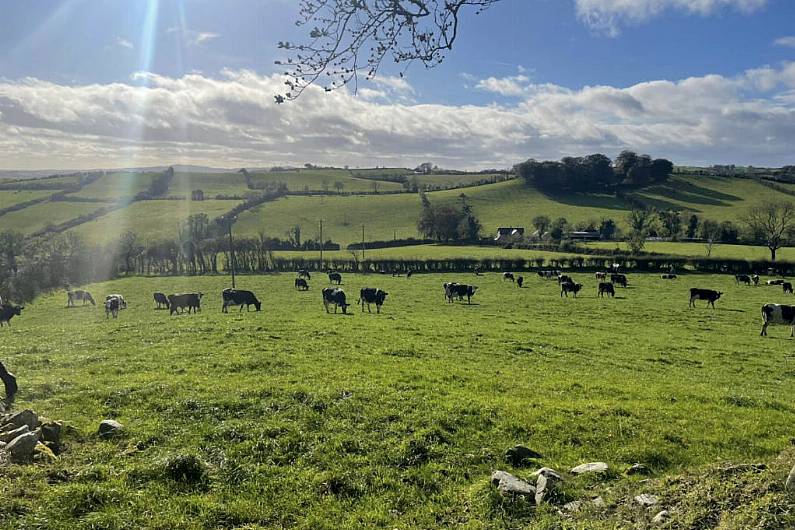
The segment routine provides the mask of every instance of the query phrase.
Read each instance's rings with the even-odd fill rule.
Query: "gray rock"
[[[101,438],[109,438],[118,435],[123,429],[123,425],[117,421],[108,419],[101,422],[99,426],[98,433]]]
[[[0,452],[3,451],[7,444],[4,442],[0,442]]]
[[[607,464],[603,462],[593,462],[579,465],[572,469],[571,468],[571,473],[578,475],[592,473],[602,473],[606,472],[609,468]]]
[[[629,475],[647,475],[651,473],[651,471],[645,464],[636,463],[627,469],[626,474]]]
[[[23,425],[27,425],[31,431],[35,430],[38,426],[39,422],[36,413],[29,409],[27,409],[6,418],[4,425],[12,425],[16,427],[20,427]]]
[[[543,502],[544,498],[549,494],[552,487],[552,483],[547,478],[545,474],[538,474],[537,481],[535,487],[535,502],[538,506]]]
[[[63,426],[63,423],[59,421],[51,421],[43,424],[40,428],[41,435],[40,437],[42,442],[47,442],[52,444],[58,448],[61,444],[61,438]]]
[[[656,505],[659,501],[658,497],[650,494],[642,494],[635,497],[634,500],[639,504],[645,507],[650,507]]]
[[[33,458],[35,448],[38,443],[38,438],[36,434],[31,432],[29,432],[14,439],[6,446],[5,451],[9,454],[11,462],[16,463],[30,463]]]
[[[495,471],[491,477],[492,484],[497,487],[501,494],[506,495],[525,495],[534,498],[535,492],[535,488],[525,481],[520,479],[509,473],[502,471]]]
[[[670,514],[668,510],[663,510],[658,513],[655,516],[652,520],[652,523],[656,525],[660,525],[666,522],[670,518]]]
[[[19,436],[31,431],[28,425],[23,425],[19,427],[14,427],[13,425],[9,425],[9,430],[3,430],[0,434],[0,442],[10,443],[10,442]]]
[[[506,451],[505,456],[506,461],[512,465],[518,467],[520,466],[528,460],[543,458],[543,455],[524,446],[520,445],[516,445]]]
[[[582,506],[582,501],[574,501],[564,504],[563,509],[569,512],[575,512],[579,511]]]
[[[785,490],[791,493],[791,494],[795,495],[795,467],[794,465],[788,476],[785,483]]]
[[[603,508],[607,505],[601,496],[591,499],[590,504],[593,506],[597,508]]]
[[[558,472],[551,468],[546,467],[542,467],[542,468],[536,471],[530,475],[532,478],[536,478],[540,476],[540,475],[544,475],[548,480],[555,481],[561,481],[564,479]]]

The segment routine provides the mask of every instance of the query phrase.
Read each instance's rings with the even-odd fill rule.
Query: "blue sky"
[[[431,71],[415,64],[403,81],[393,77],[395,71],[383,70],[380,82],[362,86],[359,95],[310,93],[292,104],[276,107],[271,96],[280,89],[277,40],[300,41],[301,34],[295,26],[297,0],[40,0],[29,2],[3,0],[0,27],[0,107],[0,168],[74,168],[182,162],[231,167],[311,162],[359,165],[386,164],[413,165],[429,158],[449,167],[506,167],[528,157],[549,158],[600,151],[612,156],[625,146],[684,163],[730,163],[764,165],[795,163],[795,23],[795,2],[785,0],[503,0],[479,16],[465,15],[459,41],[443,65]]]

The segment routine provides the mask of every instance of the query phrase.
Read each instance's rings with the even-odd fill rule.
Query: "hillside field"
[[[737,287],[730,276],[686,276],[668,283],[653,275],[630,275],[630,286],[613,299],[597,299],[593,278],[581,276],[585,288],[580,298],[560,298],[557,283],[531,277],[524,290],[491,275],[343,276],[352,314],[325,314],[319,291],[327,280],[314,277],[309,292],[294,291],[292,275],[240,276],[239,286],[259,293],[264,311],[220,313],[220,290],[228,284],[228,277],[123,279],[88,287],[98,299],[111,292],[124,294],[130,306],[113,321],[98,307],[67,309],[65,292],[44,296],[29,305],[11,327],[0,328],[0,357],[17,376],[21,387],[17,404],[76,427],[58,463],[44,465],[0,467],[0,526],[11,529],[163,528],[417,528],[647,528],[657,510],[640,508],[631,498],[643,492],[660,496],[660,507],[671,508],[671,528],[793,528],[795,510],[781,487],[795,455],[790,448],[795,412],[795,373],[789,328],[771,327],[769,339],[759,337],[761,303],[793,301],[778,288]],[[492,471],[503,468],[523,478],[544,464],[565,473],[558,501],[533,509],[520,500],[502,499],[488,482]],[[152,292],[205,291],[202,313],[172,316],[153,309]],[[361,286],[381,287],[390,293],[381,314],[362,313],[353,299]],[[443,301],[443,281],[474,282],[480,288],[471,305]],[[687,308],[689,286],[724,290],[716,309]],[[502,456],[514,444],[523,444],[544,455],[525,467],[512,467]],[[565,472],[579,463],[605,460],[613,469],[603,477],[574,477]],[[602,511],[561,512],[560,503],[600,495],[606,504]],[[103,442],[94,434],[100,419],[116,418],[126,427],[124,436]],[[626,477],[622,471],[636,462],[649,466],[652,477]],[[767,462],[766,471],[728,465]]]
[[[23,234],[30,234],[51,224],[56,225],[93,212],[101,208],[103,204],[84,202],[49,201],[8,213],[0,218],[0,230],[10,230],[19,232]]]
[[[49,196],[53,194],[53,191],[6,191],[0,190],[0,210],[14,205]]]

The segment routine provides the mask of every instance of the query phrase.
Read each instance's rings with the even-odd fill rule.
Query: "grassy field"
[[[729,245],[715,244],[712,248],[711,256],[718,258],[744,259],[755,260],[770,260],[770,252],[766,247],[741,245]],[[693,257],[706,257],[706,246],[702,243],[680,242],[647,242],[643,251],[663,254]],[[622,242],[595,242],[583,244],[590,247],[611,249],[628,250],[628,246]],[[795,261],[795,248],[780,248],[777,253],[777,260]]]
[[[434,245],[416,245],[411,246],[377,249],[366,249],[365,254],[366,259],[438,260],[459,258],[476,259],[523,259],[530,260],[541,257],[547,259],[557,259],[578,255],[574,253],[550,252],[545,251],[514,249],[506,249],[499,247],[456,246]],[[276,257],[295,258],[303,257],[315,259],[319,256],[319,251],[278,251],[273,253]],[[346,250],[338,251],[324,251],[324,259],[351,259],[351,251]],[[358,256],[361,252],[356,250]]]
[[[50,224],[56,225],[83,215],[96,211],[104,205],[95,203],[67,202],[61,201],[53,202],[49,201],[5,214],[0,221],[0,230],[10,230],[20,232],[24,234],[29,234],[45,227]]]
[[[142,240],[150,240],[176,237],[181,227],[190,215],[204,212],[211,220],[233,208],[239,202],[229,200],[183,201],[159,200],[136,202],[129,206],[75,227],[71,231],[80,235],[92,243],[103,244],[117,240],[127,231],[132,231],[139,235]]]
[[[208,174],[196,173],[176,172],[168,190],[168,194],[189,197],[193,190],[202,190],[207,198],[211,198],[217,195],[244,195],[249,191],[246,184],[244,176],[238,172],[222,173],[214,173]]]
[[[382,314],[325,314],[319,297],[326,280],[314,277],[310,292],[294,292],[291,275],[240,277],[239,285],[262,294],[264,312],[220,314],[220,292],[229,278],[130,278],[88,287],[97,295],[122,292],[131,306],[116,320],[106,320],[100,308],[65,309],[65,293],[41,297],[1,333],[0,358],[17,374],[21,388],[17,404],[76,427],[59,462],[50,465],[0,467],[0,525],[9,529],[168,528],[483,528],[648,528],[655,512],[635,506],[631,497],[645,492],[660,495],[662,507],[672,508],[672,528],[792,528],[794,508],[781,486],[795,454],[789,447],[795,415],[795,373],[789,329],[772,327],[770,339],[759,338],[759,306],[765,302],[792,302],[780,289],[737,287],[729,276],[696,276],[666,284],[656,276],[633,275],[615,299],[596,299],[594,280],[581,276],[586,286],[581,298],[560,298],[556,283],[532,278],[522,290],[496,276],[449,275],[406,278],[345,275],[343,285],[351,300],[362,285],[381,287],[390,293]],[[563,516],[556,505],[529,508],[524,502],[501,498],[488,483],[491,471],[502,468],[526,478],[534,467],[544,465],[563,471],[582,462],[605,460],[614,471],[601,478],[565,476],[559,502],[602,495],[606,508]],[[151,292],[205,291],[203,313],[173,316],[153,309]],[[442,281],[475,282],[480,288],[471,305],[443,301]],[[687,289],[695,285],[725,291],[716,309],[687,309]],[[512,468],[502,455],[513,444],[523,444],[545,455],[528,468]],[[124,437],[102,442],[94,434],[100,419],[115,418],[125,425]],[[623,476],[622,471],[638,461],[652,468],[651,479]],[[769,463],[766,471],[720,471],[730,463]]]
[[[342,182],[343,186],[342,192],[372,192],[374,181],[380,191],[400,190],[404,188],[397,182],[376,181],[353,177],[351,171],[336,169],[301,169],[294,171],[258,173],[251,174],[255,182],[284,182],[290,191],[322,191],[327,184],[327,191],[337,191],[334,186],[337,181]],[[364,170],[361,174],[367,174]]]
[[[53,194],[53,191],[0,191],[0,209],[2,209],[18,204],[48,196]]]
[[[104,175],[95,181],[82,188],[80,192],[74,194],[74,196],[96,199],[101,199],[113,202],[119,199],[132,197],[148,188],[153,178],[158,175],[157,173],[125,172],[112,172]]]
[[[438,175],[434,174],[432,175],[411,175],[416,177],[418,181],[421,185],[428,185],[434,187],[438,186],[443,188],[448,187],[469,185],[480,181],[487,180],[496,177],[502,177],[502,175],[484,174],[440,174]]]

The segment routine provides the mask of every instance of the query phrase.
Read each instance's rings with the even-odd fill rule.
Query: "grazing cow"
[[[767,328],[769,324],[780,325],[787,325],[791,326],[791,337],[795,336],[795,306],[776,304],[764,304],[761,310],[763,321],[763,325],[760,334],[762,336],[767,336]]]
[[[661,275],[661,279],[666,280],[672,280],[677,279],[677,275],[676,274],[668,273],[667,274],[663,274]]]
[[[603,281],[606,280],[607,274],[606,272],[596,272],[595,275],[595,279]]]
[[[371,312],[370,308],[370,304],[374,303],[376,305],[377,311],[380,315],[380,308],[383,304],[388,293],[380,289],[370,288],[362,288],[360,291],[360,298],[357,302],[357,304],[361,304],[362,308],[362,312],[364,312],[364,305],[367,304],[368,312]]]
[[[347,307],[350,305],[346,303],[346,296],[344,291],[339,288],[324,288],[322,291],[323,302],[326,312],[329,313],[329,305],[333,303],[335,310],[335,315],[337,311],[337,307],[341,307],[343,314],[347,314]]]
[[[754,274],[751,278],[754,284],[754,286],[758,286],[759,284],[759,279],[760,281],[758,274]]]
[[[707,289],[691,288],[690,291],[690,298],[689,307],[695,307],[695,301],[700,299],[701,300],[706,300],[708,306],[710,305],[715,309],[714,302],[720,298],[723,293],[716,291]]]
[[[407,280],[408,279],[412,277],[413,273],[413,271],[411,270],[409,270],[406,275]]]
[[[570,282],[566,282],[561,284],[561,297],[565,296],[568,297],[568,293],[571,292],[573,293],[575,298],[577,297],[577,293],[582,289],[583,285],[578,283]]]
[[[24,308],[24,306],[16,306],[8,304],[0,305],[0,327],[7,323],[10,328],[10,323],[11,319],[15,316],[21,316],[21,312]]]
[[[163,293],[157,292],[153,295],[156,305],[156,309],[169,309],[169,302],[167,296]]]
[[[607,282],[600,282],[598,288],[598,297],[602,297],[606,294],[610,295],[611,297],[615,297],[615,293],[614,284]]]
[[[111,294],[106,296],[106,302],[112,298],[117,298],[119,301],[119,310],[127,308],[127,304],[122,295],[118,294]]]
[[[340,286],[342,279],[342,278],[341,274],[337,272],[329,272],[328,275],[330,283],[335,283]]]
[[[311,280],[311,276],[308,270],[302,269],[298,271],[298,278],[304,278],[307,280]]]
[[[503,275],[503,281],[508,280],[512,281],[510,282],[515,282],[515,278],[513,274],[509,272],[504,272]]]
[[[464,284],[460,284],[454,282],[454,283],[444,283],[445,292],[445,296],[449,303],[453,303],[453,298],[457,297],[461,302],[466,295],[468,304],[471,304],[471,297],[474,296],[478,288],[477,286],[472,286]]]
[[[571,277],[567,275],[559,274],[557,278],[559,284],[568,283],[574,283],[572,278]]]
[[[247,312],[253,304],[257,312],[261,310],[261,303],[257,298],[253,292],[245,290],[236,290],[227,288],[222,291],[222,300],[223,298],[222,312],[228,312],[228,306],[240,306],[240,312],[245,304]]]
[[[539,277],[546,279],[550,279],[555,278],[561,274],[557,271],[549,270],[542,270],[537,273]]]
[[[480,265],[476,265],[473,270],[473,271],[476,276],[480,276],[481,274],[481,270],[482,270]]]
[[[94,306],[96,305],[95,301],[89,292],[82,290],[77,290],[73,291],[68,291],[67,295],[68,297],[67,303],[67,307],[75,307],[77,301],[81,301],[83,306],[89,303]]]
[[[524,279],[523,276],[519,276],[516,278],[516,282],[519,288],[522,288],[523,286]]]
[[[178,309],[181,314],[186,307],[189,314],[192,309],[194,314],[201,310],[201,298],[203,297],[203,293],[184,293],[182,294],[173,294],[168,296],[170,315],[177,313]]]
[[[303,291],[309,290],[309,286],[307,281],[305,279],[301,278],[296,278],[294,282],[294,285],[296,289],[301,290],[305,290]]]
[[[775,279],[773,280],[767,280],[766,283],[769,286],[783,285],[784,281],[783,279]]]
[[[104,306],[105,307],[106,319],[112,315],[114,319],[118,317],[118,314],[121,306],[121,302],[119,298],[115,297],[111,297],[106,299]]]
[[[784,294],[785,293],[793,293],[793,288],[792,283],[788,282],[784,282],[782,285]]]
[[[744,274],[739,274],[735,275],[735,280],[737,285],[743,283],[749,286],[750,286],[752,280],[750,275]]]
[[[611,274],[611,281],[613,284],[620,285],[625,288],[627,287],[627,277],[623,274]]]

